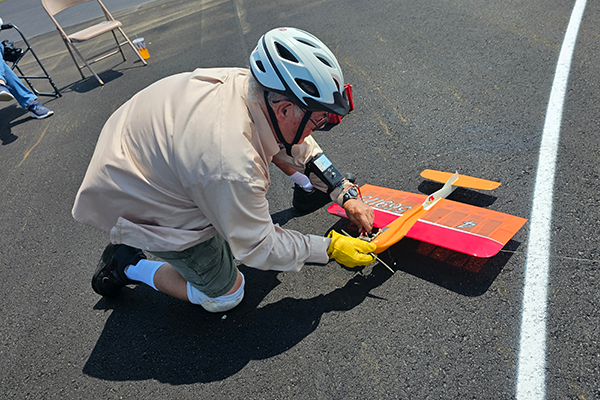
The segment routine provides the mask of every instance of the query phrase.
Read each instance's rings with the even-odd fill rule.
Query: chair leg
[[[30,51],[38,63],[41,69],[48,80],[50,84],[54,90],[54,97],[62,97],[62,96],[59,91],[52,79],[44,67],[42,63],[34,51],[24,37],[23,38],[24,40],[27,45],[28,49],[26,50]],[[52,95],[50,92],[46,93],[37,91],[32,87],[33,90],[36,95],[40,95],[47,96]]]
[[[143,58],[139,52],[135,47],[128,37],[120,27],[119,26],[119,30],[125,39],[131,47],[140,60],[144,65],[147,65],[146,61]]]
[[[115,40],[117,46],[122,56],[123,60],[123,61],[127,61],[126,60],[124,53],[122,49],[119,41],[114,30],[111,31],[111,32]]]
[[[94,76],[101,85],[104,85],[104,83],[101,79],[91,67],[88,63],[86,59],[82,56],[75,46],[71,44],[71,45],[73,49],[81,60],[83,61],[85,65]]]
[[[80,74],[82,79],[85,79],[85,77],[82,71],[82,69],[79,65],[79,64],[75,58],[73,53],[68,42],[67,41],[63,39],[63,41],[70,55]]]

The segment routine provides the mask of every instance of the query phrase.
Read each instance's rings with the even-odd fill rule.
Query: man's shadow
[[[382,265],[376,265],[369,275],[356,275],[343,287],[326,294],[307,299],[284,298],[276,302],[259,307],[262,300],[280,283],[275,271],[262,271],[241,267],[247,282],[245,298],[239,306],[225,314],[209,314],[199,307],[169,298],[141,285],[133,289],[124,290],[119,299],[111,301],[103,299],[97,303],[95,309],[112,309],[112,314],[83,369],[84,374],[105,380],[120,381],[153,379],[175,385],[222,380],[240,371],[252,360],[266,359],[285,352],[295,346],[315,330],[324,314],[333,311],[348,311],[362,303],[372,290],[390,278],[391,274]]]

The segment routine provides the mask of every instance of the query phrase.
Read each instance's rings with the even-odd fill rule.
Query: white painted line
[[[553,189],[555,178],[555,167],[565,95],[572,57],[580,24],[587,0],[576,0],[559,56],[548,106],[539,156],[530,223],[530,231],[528,243],[523,301],[516,395],[517,400],[545,399],[545,367],[547,286],[548,280]]]

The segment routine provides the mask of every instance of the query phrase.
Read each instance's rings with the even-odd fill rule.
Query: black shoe
[[[295,183],[292,204],[297,215],[303,215],[311,213],[326,205],[332,201],[328,194],[314,188],[308,191],[304,189],[299,185]],[[356,175],[349,173],[343,174],[350,182],[355,183],[356,179]]]
[[[304,215],[313,212],[332,201],[330,197],[327,193],[318,190],[314,188],[308,191],[304,189],[299,185],[295,183],[294,188],[292,205],[297,215]]]
[[[356,176],[354,174],[350,173],[344,173],[345,178],[349,181],[354,184],[356,181]]]
[[[136,264],[142,259],[146,258],[141,250],[122,244],[113,245],[109,244],[104,251],[92,279],[92,287],[95,292],[102,296],[109,297],[115,297],[123,287],[129,284],[135,284],[139,282],[128,279],[125,274],[124,270],[127,266]]]

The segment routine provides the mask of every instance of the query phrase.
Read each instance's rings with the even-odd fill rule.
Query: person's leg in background
[[[4,49],[2,44],[0,42],[0,54],[1,58],[0,63],[0,101],[7,101],[16,100],[20,106],[28,110],[33,118],[42,119],[51,116],[54,112],[44,107],[37,101],[37,97],[25,86],[8,65],[4,59]]]

